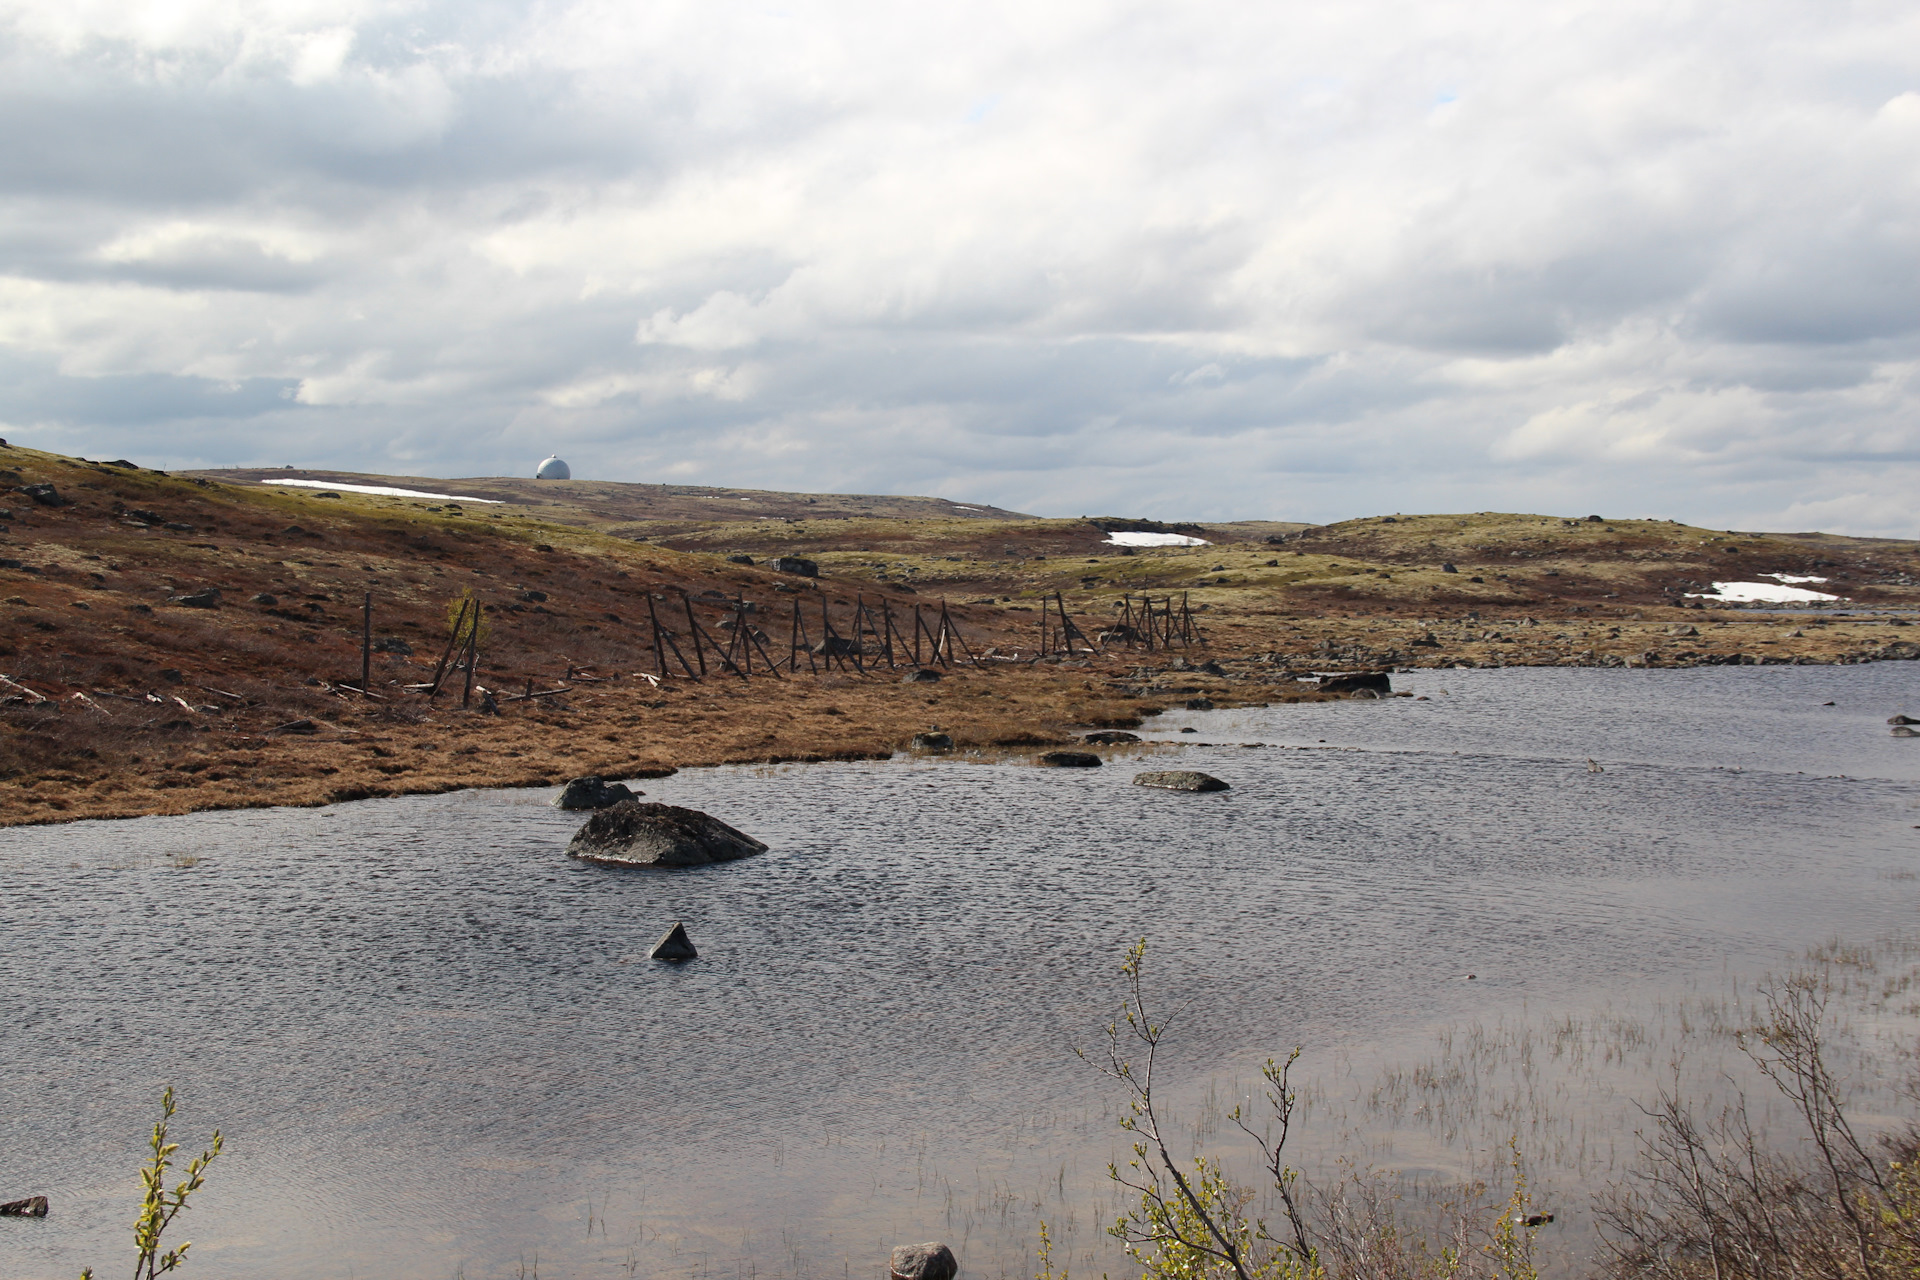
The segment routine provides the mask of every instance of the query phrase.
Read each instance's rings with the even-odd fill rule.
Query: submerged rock
[[[676,922],[648,953],[651,959],[677,962],[698,958],[698,953],[687,933],[682,922]]]
[[[1084,735],[1082,742],[1097,745],[1110,745],[1142,741],[1139,736],[1130,732],[1109,730],[1096,732]]]
[[[929,1242],[920,1244],[896,1246],[891,1252],[890,1259],[891,1280],[953,1280],[958,1271],[957,1258],[945,1243]]]
[[[626,800],[594,814],[574,836],[568,847],[568,855],[601,865],[616,867],[688,867],[740,859],[767,851],[767,845],[702,812],[663,804]]]
[[[1133,780],[1135,785],[1171,790],[1194,792],[1210,792],[1230,789],[1230,784],[1203,772],[1183,770],[1140,773]]]
[[[1086,752],[1062,751],[1054,751],[1045,753],[1038,757],[1037,763],[1044,767],[1084,768],[1102,766],[1102,760],[1097,754]]]
[[[607,783],[597,775],[571,779],[551,802],[553,806],[566,810],[597,810],[607,808],[645,793],[634,791],[622,783]]]

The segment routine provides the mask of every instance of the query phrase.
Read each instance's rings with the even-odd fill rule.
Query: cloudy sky
[[[587,477],[815,490],[930,493],[1044,513],[1327,520],[1373,512],[1489,509],[1669,516],[1725,527],[1920,533],[1920,7],[1907,0],[1682,0],[1012,1],[941,6],[798,0],[460,0],[456,3],[0,1],[0,433],[21,444],[162,466],[283,465],[445,476],[523,472],[554,450]]]

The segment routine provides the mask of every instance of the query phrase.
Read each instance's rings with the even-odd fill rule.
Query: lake
[[[135,1171],[163,1084],[179,1090],[175,1136],[194,1151],[217,1124],[229,1147],[177,1229],[198,1277],[881,1276],[892,1243],[944,1238],[972,1276],[1029,1275],[1037,1221],[1046,1217],[1096,1269],[1123,1270],[1098,1230],[1116,1202],[1103,1183],[1120,1099],[1071,1049],[1092,1045],[1118,998],[1116,965],[1129,942],[1148,937],[1150,981],[1187,1002],[1165,1068],[1197,1124],[1268,1055],[1302,1043],[1327,1132],[1368,1122],[1340,1101],[1449,1027],[1534,1014],[1657,1005],[1740,983],[1832,937],[1868,939],[1910,928],[1920,897],[1920,741],[1891,738],[1886,717],[1920,710],[1920,666],[1447,670],[1395,676],[1410,698],[1166,714],[1099,770],[1038,770],[1017,757],[709,769],[638,784],[652,799],[706,810],[772,846],[748,862],[675,872],[616,871],[573,862],[562,851],[583,817],[549,808],[551,792],[499,791],[0,831],[0,947],[9,981],[0,1196],[50,1195],[45,1221],[0,1220],[0,1275],[26,1280],[122,1266],[139,1189]],[[1198,767],[1233,784],[1226,793],[1181,795],[1131,786],[1137,768]],[[648,961],[646,949],[679,919],[702,953],[682,967]],[[1446,1142],[1401,1160],[1451,1174]]]

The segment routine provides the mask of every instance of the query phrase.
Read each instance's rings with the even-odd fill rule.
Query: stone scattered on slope
[[[913,749],[935,751],[950,750],[954,745],[953,739],[949,734],[941,732],[925,732],[913,736],[910,744]]]
[[[1193,792],[1210,792],[1230,789],[1230,784],[1203,772],[1179,770],[1140,773],[1133,780],[1135,785],[1171,790]]]
[[[818,566],[816,562],[804,558],[789,556],[783,556],[767,561],[767,567],[777,573],[806,577],[816,577],[818,573]]]
[[[901,678],[901,683],[929,683],[936,682],[943,678],[941,672],[928,668],[919,668],[907,673]]]
[[[687,933],[682,922],[676,922],[648,953],[651,959],[679,962],[698,958],[698,953]]]
[[[595,813],[574,836],[568,847],[569,855],[604,866],[678,868],[735,860],[765,852],[769,846],[702,812],[663,804],[626,800]]]
[[[634,791],[622,783],[608,783],[597,775],[571,779],[551,802],[553,806],[566,810],[597,810],[607,808],[645,793]]]
[[[1111,745],[1141,741],[1139,736],[1130,732],[1109,730],[1091,733],[1084,735],[1082,741],[1089,744],[1100,745]]]

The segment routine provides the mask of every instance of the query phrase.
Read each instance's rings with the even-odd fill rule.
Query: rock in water
[[[49,1202],[45,1196],[34,1196],[19,1200],[0,1204],[0,1216],[23,1216],[46,1217],[49,1211]]]
[[[649,952],[650,958],[677,962],[698,958],[698,952],[691,942],[682,922],[676,922]]]
[[[1889,725],[1900,726],[1904,726],[1920,724],[1920,719],[1912,718],[1902,714],[1889,718],[1887,722]]]
[[[1163,789],[1192,792],[1210,792],[1230,789],[1230,784],[1212,776],[1198,771],[1162,771],[1141,773],[1135,776],[1133,784]]]
[[[945,1243],[929,1242],[920,1244],[896,1246],[891,1252],[890,1269],[892,1280],[954,1280],[958,1270],[957,1258]]]
[[[1337,693],[1356,693],[1364,690],[1386,695],[1392,692],[1389,675],[1385,672],[1360,672],[1322,676],[1319,685],[1319,691]]]
[[[1905,726],[1897,726],[1890,730],[1891,736],[1902,737],[1920,737],[1920,732]]]
[[[1096,732],[1085,735],[1082,740],[1088,744],[1103,745],[1109,745],[1138,742],[1142,740],[1137,735],[1129,732],[1109,730]]]
[[[625,800],[633,799],[644,792],[635,792],[622,783],[608,783],[598,776],[588,776],[570,780],[552,802],[553,806],[566,810],[596,810],[608,808]]]
[[[1061,751],[1043,753],[1038,759],[1037,763],[1044,767],[1081,768],[1100,767],[1102,763],[1101,759],[1097,754],[1085,752]]]
[[[568,855],[610,867],[686,867],[735,860],[765,852],[769,846],[701,812],[663,804],[627,800],[593,814],[568,845]]]
[[[927,732],[914,735],[910,744],[913,749],[938,751],[952,749],[954,745],[952,737],[948,734],[941,732]]]

